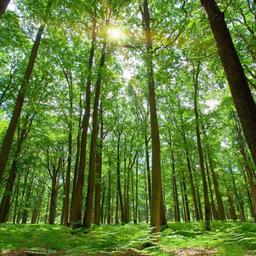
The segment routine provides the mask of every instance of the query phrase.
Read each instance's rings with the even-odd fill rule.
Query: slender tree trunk
[[[3,15],[9,4],[10,0],[0,0],[0,17]]]
[[[160,143],[158,123],[157,114],[156,99],[155,90],[154,73],[153,69],[152,52],[152,40],[150,22],[150,15],[148,5],[148,1],[144,0],[143,9],[143,19],[146,38],[146,50],[147,48],[146,57],[147,74],[148,82],[148,96],[150,111],[151,139],[152,137],[152,198],[151,225],[153,228],[153,232],[159,232],[161,223],[161,208],[162,196],[161,167]]]
[[[206,171],[207,179],[209,190],[210,197],[211,201],[211,207],[212,219],[215,220],[217,219],[217,212],[214,200],[212,187],[210,174],[209,171],[209,167],[206,156],[205,157],[205,163]]]
[[[93,112],[92,129],[91,141],[90,154],[89,166],[88,185],[87,195],[86,202],[86,210],[84,216],[84,226],[89,229],[93,220],[93,200],[95,188],[95,162],[97,145],[97,141],[99,126],[98,118],[99,108],[100,95],[102,79],[104,65],[105,63],[106,47],[106,43],[104,43],[102,51],[101,56],[98,73],[98,77],[97,79],[95,91],[94,106]]]
[[[231,192],[228,192],[228,200],[230,212],[230,218],[234,221],[238,220],[237,219],[237,216],[233,201],[233,196]]]
[[[80,156],[81,138],[81,132],[82,114],[82,92],[80,92],[80,100],[79,104],[80,108],[79,114],[78,131],[76,141],[76,153],[75,162],[73,179],[73,183],[71,197],[70,215],[70,223],[72,219],[72,217],[71,216],[74,211],[74,205],[76,192],[78,176],[78,168]]]
[[[23,106],[24,100],[33,69],[37,56],[38,51],[40,44],[41,38],[44,30],[44,26],[42,24],[38,30],[36,38],[33,45],[28,64],[23,78],[21,84],[16,101],[15,105],[10,122],[3,141],[2,146],[0,153],[0,182],[1,182],[4,172],[9,156],[10,151],[14,136],[18,123],[21,113]]]
[[[138,184],[139,180],[138,179],[139,166],[138,157],[136,160],[136,166],[135,181],[135,210],[134,223],[137,224],[138,222]]]
[[[198,201],[197,199],[196,192],[195,188],[193,175],[192,171],[190,158],[189,154],[189,150],[187,141],[187,137],[184,128],[183,115],[182,117],[181,110],[180,101],[178,101],[178,105],[179,109],[181,126],[181,133],[184,145],[186,156],[187,165],[188,169],[190,186],[194,207],[195,213],[195,217],[197,221],[201,219],[200,216],[198,205]]]
[[[75,227],[80,226],[82,221],[82,215],[81,217],[82,210],[83,198],[84,176],[85,170],[86,154],[87,136],[89,124],[90,112],[91,87],[92,77],[92,68],[93,64],[95,47],[96,39],[96,21],[94,16],[93,22],[92,39],[90,53],[88,66],[88,70],[86,90],[85,109],[82,122],[82,132],[81,136],[79,164],[78,166],[77,177],[73,191],[71,204],[70,221],[72,222],[72,226]]]
[[[147,177],[147,181],[148,189],[147,187],[148,193],[149,210],[150,219],[152,215],[152,213],[151,215],[152,203],[152,198],[151,187],[152,189],[151,180],[150,168],[149,151],[149,144],[148,146],[149,141],[147,137],[147,135],[146,134],[144,138],[145,142],[145,148],[146,164]]]
[[[198,81],[200,69],[200,65],[199,62],[197,68],[196,72],[194,76],[194,91],[195,89],[194,96],[194,107],[196,126],[196,130],[197,146],[199,158],[199,161],[201,173],[203,185],[204,200],[205,208],[205,228],[206,230],[210,230],[210,218],[211,214],[209,198],[208,193],[207,183],[204,162],[203,152],[201,140],[200,130],[200,126],[198,108],[197,97],[198,99]]]
[[[225,214],[224,206],[221,193],[220,194],[219,185],[218,179],[213,166],[213,162],[211,157],[209,148],[208,146],[206,147],[208,156],[209,164],[210,169],[213,180],[214,189],[217,203],[217,218],[222,221],[226,219]]]
[[[232,183],[235,196],[237,204],[237,206],[239,210],[240,219],[243,221],[245,221],[246,218],[245,217],[244,207],[243,202],[238,192],[234,176],[231,164],[230,164],[229,168],[231,176]]]
[[[29,210],[31,196],[32,192],[32,189],[34,181],[34,177],[32,174],[31,180],[28,186],[26,196],[25,203],[22,215],[22,224],[26,224],[27,222],[29,212],[28,208]]]
[[[68,129],[69,129],[68,134],[68,151],[67,166],[65,178],[64,194],[63,207],[63,223],[64,225],[68,225],[69,221],[69,215],[70,195],[70,176],[71,172],[72,156],[72,141],[73,121],[72,122],[73,115],[73,85],[71,80],[68,85],[69,85],[69,100],[70,104],[69,108],[69,112]]]
[[[190,215],[189,202],[188,197],[186,184],[186,180],[184,174],[185,173],[182,173],[182,177],[181,184],[183,196],[184,210],[184,219],[186,222],[190,222]]]
[[[103,122],[102,109],[102,105],[101,103],[100,114],[101,123],[100,128],[100,135],[97,147],[96,154],[96,173],[95,190],[94,209],[94,224],[99,225],[100,225],[101,213],[101,197],[102,177],[102,156],[103,136]]]
[[[1,201],[0,208],[0,223],[5,223],[8,219],[8,215],[10,207],[12,192],[14,184],[17,171],[17,156],[19,155],[15,154],[15,158],[12,163],[8,179],[6,185],[4,193]],[[17,151],[15,152],[17,153]]]
[[[147,176],[147,171],[148,170],[144,169],[144,180],[145,192],[144,196],[145,194],[145,220],[147,224],[149,221],[149,203],[147,191],[148,191]]]
[[[226,73],[234,103],[238,114],[239,119],[241,123],[243,131],[254,161],[256,165],[256,106],[249,88],[248,82],[231,37],[229,30],[225,21],[224,14],[220,10],[215,0],[201,0],[201,4],[207,13],[211,28],[215,38],[219,53],[222,64]]]
[[[38,220],[40,216],[40,211],[43,198],[45,187],[45,185],[43,185],[41,191],[39,192],[39,196],[37,200],[39,200],[36,203],[36,205],[33,211],[31,222],[33,224],[39,223],[38,222]]]
[[[117,197],[118,195],[117,202],[119,198],[119,200],[121,213],[121,222],[124,223],[124,211],[123,200],[121,188],[121,184],[120,163],[120,146],[121,140],[120,142],[121,136],[120,132],[118,135],[117,150]]]
[[[18,171],[17,175],[18,175],[15,194],[16,195],[15,198],[14,210],[13,214],[13,218],[12,223],[15,224],[16,222],[17,215],[18,205],[19,196],[20,188],[20,175]]]
[[[49,218],[48,223],[50,224],[54,224],[56,215],[57,201],[58,187],[58,183],[57,179],[58,175],[58,170],[54,170],[51,179],[52,184],[51,185],[51,192],[50,201],[49,214]]]
[[[249,163],[246,153],[242,135],[241,129],[238,122],[235,117],[235,114],[234,116],[236,122],[237,138],[237,140],[238,142],[241,155],[242,155],[245,168],[247,174],[247,178],[249,185],[250,189],[251,201],[254,214],[255,217],[254,217],[256,221],[256,180],[254,172],[252,168]]]
[[[171,162],[172,171],[171,175],[172,179],[173,200],[174,210],[174,216],[175,222],[180,222],[180,216],[179,203],[178,192],[177,183],[175,167],[175,160],[174,156],[172,140],[170,136],[170,144]]]
[[[111,163],[109,159],[108,179],[108,207],[107,220],[107,224],[111,224],[111,186],[112,182],[111,177]]]

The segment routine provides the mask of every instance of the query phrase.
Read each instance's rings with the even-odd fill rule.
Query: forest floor
[[[211,232],[204,232],[202,223],[171,223],[168,228],[162,231],[157,243],[151,242],[150,230],[147,224],[109,225],[104,225],[92,228],[86,233],[80,229],[75,230],[59,225],[46,225],[18,224],[14,225],[10,224],[4,224],[0,225],[0,255],[18,256],[33,255],[59,255],[84,256],[93,255],[97,256],[112,255],[123,256],[127,255],[131,256],[142,255],[157,255],[161,256],[168,255],[175,255],[179,256],[192,255],[222,255],[231,256],[256,255],[256,224],[237,222],[213,222]]]

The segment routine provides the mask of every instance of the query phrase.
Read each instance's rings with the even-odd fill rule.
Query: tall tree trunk
[[[0,182],[1,182],[4,172],[9,156],[10,151],[14,136],[18,123],[21,113],[26,93],[33,69],[36,59],[42,35],[44,30],[44,26],[42,24],[38,30],[37,35],[32,48],[28,64],[23,78],[21,84],[16,101],[15,105],[10,122],[3,141],[2,146],[0,153]]]
[[[247,79],[237,53],[224,17],[224,13],[221,12],[215,0],[201,0],[201,4],[207,13],[211,28],[215,38],[217,45],[221,61],[223,66],[226,73],[234,103],[238,114],[239,119],[241,123],[245,137],[252,155],[253,159],[256,165],[256,106],[248,85]]]
[[[182,138],[183,140],[186,156],[187,165],[189,176],[190,188],[191,190],[194,207],[195,212],[195,216],[196,220],[200,220],[201,218],[198,206],[198,202],[196,194],[196,190],[195,188],[193,175],[192,171],[190,158],[189,154],[189,150],[188,146],[186,133],[184,127],[183,117],[181,111],[180,101],[178,99],[178,105],[180,118],[181,126],[180,124]]]
[[[83,198],[84,176],[85,171],[86,153],[87,137],[90,115],[90,105],[91,93],[92,71],[96,39],[96,20],[94,16],[93,20],[92,39],[88,66],[88,70],[86,90],[85,109],[82,122],[82,131],[80,147],[80,154],[76,180],[75,179],[71,203],[70,221],[72,222],[72,226],[75,227],[80,226],[82,221],[81,217],[82,210]]]
[[[169,139],[170,153],[171,171],[172,169],[171,176],[172,184],[173,198],[174,216],[175,222],[180,222],[180,218],[179,203],[178,192],[176,175],[175,166],[175,160],[174,156],[173,143],[171,135],[171,131],[169,129]]]
[[[256,180],[254,172],[252,168],[249,163],[246,153],[241,130],[240,126],[234,115],[235,121],[236,121],[237,139],[238,142],[241,155],[242,155],[245,168],[250,189],[251,201],[254,214],[255,217],[254,217],[256,221]]]
[[[238,220],[237,219],[237,216],[233,201],[233,196],[231,192],[229,190],[228,195],[228,200],[230,212],[230,218],[234,221]]]
[[[154,73],[153,68],[152,53],[153,49],[152,44],[152,40],[150,22],[150,16],[148,4],[148,0],[144,0],[143,9],[143,19],[146,38],[146,47],[147,51],[145,57],[147,69],[148,89],[148,96],[150,111],[151,139],[152,137],[152,198],[151,225],[153,228],[153,232],[159,232],[161,223],[161,211],[162,193],[161,170],[160,142],[157,114],[156,99],[155,90]]]
[[[64,192],[63,209],[63,223],[64,225],[68,225],[69,221],[69,217],[70,193],[70,176],[71,172],[72,156],[72,141],[73,121],[72,122],[73,115],[73,86],[72,81],[71,81],[67,79],[69,88],[69,104],[70,102],[69,108],[68,133],[68,151],[67,166],[65,178]]]
[[[112,185],[111,187],[112,182],[111,177],[111,163],[109,158],[108,174],[108,204],[107,219],[107,224],[111,224],[111,191]]]
[[[245,217],[244,206],[243,202],[238,192],[238,190],[236,184],[235,179],[232,168],[231,163],[230,164],[229,169],[230,171],[232,183],[235,196],[236,200],[237,206],[239,210],[240,219],[243,221],[247,220],[246,219]]]
[[[198,69],[193,72],[195,72],[194,77],[194,111],[195,113],[196,131],[197,145],[199,160],[200,167],[203,185],[204,202],[205,208],[205,228],[206,230],[210,230],[210,219],[211,215],[210,204],[209,198],[207,185],[206,174],[204,163],[204,159],[202,145],[201,141],[200,128],[199,116],[197,99],[198,97],[198,81],[200,69],[200,63],[198,63],[197,68]]]
[[[80,92],[79,111],[80,109],[79,114],[78,131],[76,141],[76,153],[74,169],[73,182],[71,197],[70,214],[70,223],[72,219],[72,217],[71,216],[74,211],[74,204],[76,192],[75,192],[77,188],[78,173],[78,169],[80,156],[81,138],[81,132],[82,114],[82,92]]]
[[[102,109],[102,105],[101,103],[100,112],[100,118],[101,122],[100,129],[100,135],[99,140],[97,145],[96,156],[96,172],[95,189],[94,210],[94,224],[99,225],[100,225],[101,213],[101,200],[102,180],[102,157],[103,137],[103,122]]]
[[[26,195],[24,208],[22,214],[22,224],[26,224],[27,222],[29,212],[30,200],[32,192],[32,189],[34,181],[34,177],[33,173],[29,184],[29,186],[28,184]]]
[[[225,216],[224,204],[223,203],[222,196],[219,189],[219,184],[216,172],[215,171],[213,165],[212,157],[211,157],[209,148],[208,143],[206,147],[206,148],[208,156],[209,164],[211,175],[213,179],[213,182],[214,188],[217,204],[217,217],[218,219],[224,221],[226,217]]]
[[[186,184],[186,180],[183,172],[182,174],[181,187],[183,195],[184,212],[184,219],[186,222],[190,222],[190,213],[188,197]]]
[[[135,181],[135,210],[134,223],[137,224],[138,222],[138,192],[139,194],[138,189],[138,185],[139,179],[138,175],[139,171],[139,162],[137,157],[136,162],[136,166]]]
[[[9,4],[10,0],[0,0],[0,18],[4,13]]]
[[[210,197],[211,201],[211,207],[212,219],[215,220],[217,219],[217,212],[214,200],[212,187],[210,174],[209,171],[209,167],[206,156],[205,157],[205,163],[206,171],[207,179],[209,190]]]
[[[144,138],[145,142],[145,148],[146,164],[147,178],[147,182],[148,188],[147,186],[148,194],[149,210],[149,215],[151,219],[152,213],[151,215],[152,203],[152,198],[151,187],[152,189],[151,180],[150,168],[149,151],[149,147],[148,142],[149,144],[149,138],[148,140],[147,136],[146,134]]]
[[[8,179],[6,185],[4,193],[1,201],[0,208],[0,223],[5,223],[8,219],[8,215],[10,207],[12,193],[13,187],[14,184],[17,171],[17,159],[18,155],[19,154],[15,154],[15,157],[12,163]],[[15,152],[17,153],[17,151]]]
[[[58,174],[58,170],[54,170],[51,179],[51,192],[50,201],[49,214],[49,218],[48,223],[50,224],[54,224],[56,215],[57,202],[58,188],[58,180],[57,182]]]
[[[97,141],[99,126],[98,118],[99,108],[100,95],[102,79],[103,71],[105,62],[106,50],[106,42],[104,42],[101,54],[100,62],[99,66],[98,75],[96,83],[93,114],[92,127],[91,143],[90,152],[89,169],[88,182],[88,186],[86,202],[86,210],[84,216],[84,226],[89,229],[93,220],[93,201],[95,186],[95,161],[96,157]]]
[[[16,187],[15,192],[15,201],[13,213],[13,218],[12,223],[15,224],[16,222],[17,215],[18,205],[19,196],[20,188],[20,175],[18,171],[17,175],[18,175]]]
[[[118,198],[116,199],[119,204],[120,204],[121,216],[121,222],[124,223],[124,218],[125,220],[124,213],[124,209],[122,193],[121,186],[121,177],[120,168],[120,149],[121,137],[121,133],[118,134],[117,151],[117,194]]]

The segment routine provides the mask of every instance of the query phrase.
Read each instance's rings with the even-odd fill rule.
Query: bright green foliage
[[[85,233],[82,229],[72,231],[68,228],[56,225],[52,226],[46,225],[14,225],[6,224],[0,226],[0,247],[2,252],[27,248],[28,249],[35,249],[39,250],[43,248],[56,252],[61,251],[69,255],[80,255],[83,253],[88,253],[92,255],[96,252],[124,251],[133,248],[139,248],[141,244],[146,243],[149,239],[149,229],[146,224],[132,225],[131,224],[122,226],[120,225],[113,226],[103,225],[99,227],[93,227]],[[185,223],[181,224],[173,223],[169,224],[169,228],[165,229],[161,234],[158,245],[144,249],[140,253],[147,253],[150,255],[170,255],[170,253],[183,249],[198,250],[202,249],[216,251],[216,255],[227,256],[237,256],[248,255],[245,253],[251,253],[256,252],[256,236],[255,238],[256,226],[253,224],[236,222],[238,223],[228,222],[224,223],[218,222],[214,222],[212,232],[202,232],[203,223]]]

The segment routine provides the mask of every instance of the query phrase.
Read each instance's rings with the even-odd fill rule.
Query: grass
[[[81,229],[76,230],[72,230],[66,227],[58,225],[42,225],[2,224],[0,227],[0,253],[11,251],[25,249],[45,249],[51,252],[62,252],[72,256],[81,255],[87,253],[92,255],[100,251],[107,252],[132,248],[137,248],[150,239],[150,230],[147,224],[140,224],[136,225],[132,224],[122,226],[120,225],[103,225],[98,227],[94,226],[86,235]],[[155,246],[144,249],[144,252],[150,255],[175,255],[175,251],[195,248],[209,250],[213,249],[216,251],[215,255],[239,256],[246,255],[256,255],[256,225],[251,223],[233,222],[213,222],[211,232],[204,232],[202,223],[171,223],[168,228],[161,232],[159,243]]]

